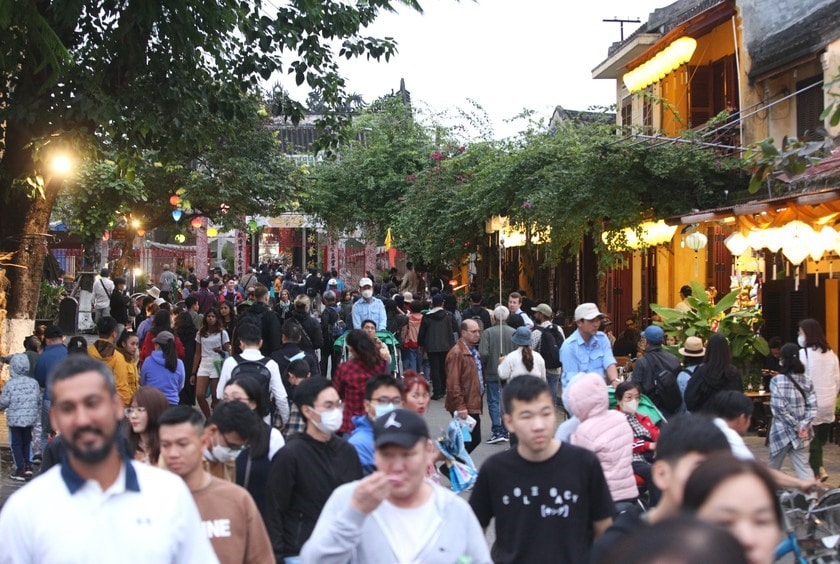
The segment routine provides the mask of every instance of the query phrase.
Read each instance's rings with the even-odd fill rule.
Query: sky
[[[619,24],[600,21],[613,18],[646,20],[652,10],[669,4],[669,0],[477,0],[420,0],[425,13],[421,15],[401,6],[397,14],[383,14],[363,35],[395,37],[400,52],[387,63],[352,61],[343,63],[342,68],[348,77],[349,91],[361,93],[367,102],[398,88],[402,77],[416,107],[430,113],[455,112],[457,108],[468,108],[471,98],[485,109],[494,126],[494,137],[499,138],[516,133],[522,126],[505,122],[526,108],[547,119],[557,105],[574,110],[584,110],[593,105],[615,104],[615,81],[591,79],[591,70],[606,58],[608,47],[620,38]],[[625,24],[625,38],[642,24]]]

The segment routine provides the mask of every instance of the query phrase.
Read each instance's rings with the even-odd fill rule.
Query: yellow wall
[[[826,323],[825,330],[827,340],[831,347],[836,351],[840,345],[840,323],[837,316],[838,308],[840,301],[840,280],[836,279],[825,280],[825,319]]]

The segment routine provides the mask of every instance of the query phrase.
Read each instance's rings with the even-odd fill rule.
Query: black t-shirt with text
[[[544,462],[528,462],[514,448],[491,457],[482,465],[469,503],[483,528],[495,517],[496,540],[490,552],[495,563],[551,561],[561,563],[579,563],[587,561],[593,537],[592,523],[613,516],[614,506],[600,463],[594,454],[584,449],[564,443],[554,456]]]

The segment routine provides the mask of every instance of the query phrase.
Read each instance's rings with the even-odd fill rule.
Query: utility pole
[[[624,23],[641,23],[641,19],[623,19],[616,17],[612,19],[603,19],[602,22],[613,23],[620,23],[620,27],[621,39],[622,43],[624,40]]]

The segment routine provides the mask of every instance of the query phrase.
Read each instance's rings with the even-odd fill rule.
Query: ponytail
[[[178,359],[174,340],[170,340],[163,343],[158,343],[163,354],[165,367],[171,372],[176,372]]]
[[[522,361],[526,369],[531,372],[534,366],[534,359],[532,351],[529,346],[521,346],[521,353]]]

